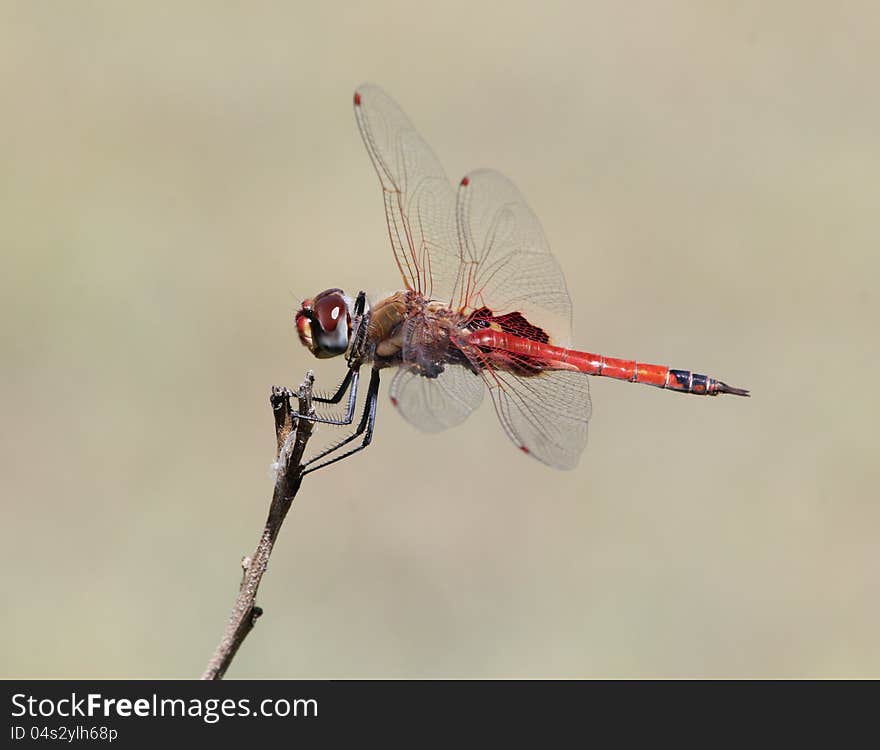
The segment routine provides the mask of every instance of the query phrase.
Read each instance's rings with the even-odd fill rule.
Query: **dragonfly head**
[[[295,319],[298,334],[302,343],[318,358],[328,358],[344,354],[347,350],[350,342],[352,327],[353,300],[340,289],[330,289],[322,292],[311,299],[304,300],[296,314]]]

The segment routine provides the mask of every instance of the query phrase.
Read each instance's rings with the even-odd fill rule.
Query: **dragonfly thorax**
[[[452,347],[450,339],[461,317],[440,303],[427,299],[417,292],[407,290],[397,292],[375,303],[371,310],[367,336],[367,342],[372,348],[374,362],[379,367],[407,364],[420,374],[430,378],[437,377],[450,360]]]

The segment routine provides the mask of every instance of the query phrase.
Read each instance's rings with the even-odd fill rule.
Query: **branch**
[[[290,403],[291,391],[274,385],[270,399],[274,415],[277,445],[276,482],[268,515],[261,537],[253,554],[242,560],[243,576],[238,594],[225,632],[202,676],[204,680],[221,680],[239,648],[263,612],[255,603],[256,595],[282,524],[299,489],[302,480],[301,463],[314,423],[304,418],[294,419]],[[297,393],[299,414],[313,415],[312,398],[313,374],[310,370]]]

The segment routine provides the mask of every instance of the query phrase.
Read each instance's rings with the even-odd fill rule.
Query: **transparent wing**
[[[460,260],[455,224],[455,193],[435,155],[394,100],[378,87],[371,85],[361,85],[355,92],[355,114],[362,137],[382,185],[389,235],[396,260],[406,286],[431,298],[448,299],[457,277]]]
[[[390,399],[406,420],[419,429],[428,432],[438,432],[460,424],[481,403],[485,387],[483,380],[465,367],[449,364],[437,378],[424,377],[406,365],[402,365],[393,379],[390,388]]]
[[[454,297],[450,306],[456,309],[472,310],[487,306],[496,315],[519,311],[532,323],[543,328],[557,346],[570,346],[572,308],[562,271],[552,254],[540,223],[517,188],[503,174],[490,170],[477,170],[466,176],[460,183],[457,198],[457,229],[462,261]]]
[[[382,185],[389,235],[395,258],[406,286],[465,313],[486,306],[497,315],[519,311],[532,323],[543,328],[557,345],[569,346],[571,335],[571,303],[561,270],[553,257],[539,221],[515,186],[504,176],[492,170],[476,170],[461,181],[457,197],[435,155],[394,100],[376,86],[363,85],[355,92],[355,112],[360,131]]]
[[[588,375],[575,371],[548,371],[532,376],[521,376],[505,371],[490,369],[484,371],[484,378],[490,390],[497,415],[510,439],[522,450],[543,463],[562,469],[575,468],[586,443],[591,409]]]

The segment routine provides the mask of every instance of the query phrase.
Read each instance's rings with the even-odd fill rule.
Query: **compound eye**
[[[329,289],[315,297],[307,314],[309,318],[311,335],[313,340],[310,348],[315,356],[322,358],[332,357],[345,353],[348,347],[351,330],[351,319],[349,313],[348,302],[341,289]]]
[[[330,333],[335,331],[340,323],[347,328],[348,324],[348,312],[345,300],[341,293],[333,292],[316,300],[312,308],[315,316],[323,331]]]

